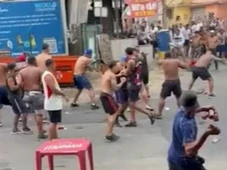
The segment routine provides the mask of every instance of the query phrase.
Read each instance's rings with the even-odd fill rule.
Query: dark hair
[[[127,47],[129,48],[126,48],[125,53],[128,55],[133,55],[133,53],[135,50],[135,49],[131,47]]]
[[[170,52],[166,52],[165,55],[165,59],[173,57],[172,56]]]
[[[46,43],[45,42],[42,46],[42,50],[48,50],[49,49],[49,45]]]
[[[45,63],[46,67],[47,67],[51,66],[54,62],[53,59],[47,59]]]
[[[16,64],[14,63],[10,63],[7,65],[7,69],[10,70],[14,70],[16,68]]]
[[[115,61],[111,61],[108,63],[108,67],[111,69],[115,66],[117,66],[115,65],[119,62]]]
[[[27,59],[27,63],[31,65],[34,65],[36,62],[36,58],[34,57],[30,57]]]
[[[184,92],[181,97],[181,105],[186,108],[193,107],[193,106],[197,106],[198,104],[197,98],[197,94],[195,92],[191,91],[186,91],[188,92]]]

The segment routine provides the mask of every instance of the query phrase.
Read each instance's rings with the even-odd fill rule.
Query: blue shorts
[[[87,78],[86,76],[82,75],[74,75],[74,84],[79,90],[86,89],[91,89],[92,87],[90,82]]]
[[[0,86],[0,108],[4,105],[11,105],[9,100],[8,97],[7,87],[5,86]]]
[[[116,102],[119,104],[126,104],[128,101],[128,90],[127,89],[125,90],[119,90],[115,92]]]

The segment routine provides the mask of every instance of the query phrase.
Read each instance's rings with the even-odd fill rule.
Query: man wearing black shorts
[[[18,134],[22,132],[18,129],[18,124],[20,116],[22,115],[23,129],[23,133],[30,134],[31,134],[31,130],[27,127],[27,118],[26,114],[30,113],[29,112],[29,110],[23,101],[23,91],[20,84],[18,84],[16,77],[16,64],[12,63],[7,66],[8,72],[6,79],[6,84],[8,91],[8,97],[12,107],[14,114],[15,114],[14,119],[14,126],[12,132],[12,134]]]
[[[189,85],[189,88],[187,89],[191,90],[197,78],[201,78],[204,81],[208,81],[208,95],[212,97],[216,96],[213,93],[213,88],[214,86],[213,79],[207,68],[213,60],[218,61],[224,62],[224,60],[219,58],[218,58],[212,54],[212,50],[208,49],[207,52],[200,57],[192,68],[192,79]]]
[[[159,104],[159,108],[158,113],[156,116],[157,119],[162,119],[162,112],[165,105],[165,99],[170,96],[172,92],[175,96],[177,101],[178,108],[180,105],[180,97],[182,93],[181,85],[179,77],[179,68],[185,69],[186,67],[187,69],[187,65],[181,62],[180,60],[172,58],[171,53],[167,52],[165,55],[165,59],[164,60],[160,60],[159,63],[162,67],[164,71],[165,80],[162,86],[162,89],[160,95]]]
[[[44,91],[44,97],[45,95],[44,104],[44,108],[47,112],[48,110],[50,120],[49,133],[49,140],[57,139],[58,138],[57,131],[57,124],[60,123],[61,123],[61,115],[63,107],[63,103],[62,98],[64,97],[68,102],[68,100],[65,95],[61,90],[59,85],[53,73],[55,69],[54,61],[52,59],[48,59],[47,61],[46,59],[46,66],[47,70],[43,73],[42,78],[41,78]]]
[[[116,78],[116,72],[117,74],[120,70],[117,64],[117,62],[113,61],[108,64],[109,68],[103,75],[102,77],[101,84],[101,89],[100,100],[102,104],[104,110],[107,115],[107,118],[106,139],[110,141],[115,141],[119,139],[119,136],[118,136],[113,133],[113,129],[116,119],[120,112],[120,108],[119,110],[118,105],[115,101],[113,95],[114,91],[119,90],[126,81],[126,79],[125,77],[121,77],[120,81],[117,85]]]

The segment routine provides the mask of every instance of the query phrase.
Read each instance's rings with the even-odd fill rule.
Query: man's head
[[[16,59],[16,62],[19,62],[17,63],[21,62],[25,62],[26,60],[26,56],[23,54],[19,55]]]
[[[37,62],[35,57],[29,57],[27,60],[27,62],[28,64],[33,66],[37,66]]]
[[[216,34],[215,30],[210,30],[210,36],[212,37],[216,35]]]
[[[165,55],[165,57],[163,58],[167,59],[171,59],[172,57],[171,53],[170,52],[166,52]]]
[[[179,35],[180,34],[180,30],[178,29],[176,29],[176,35]]]
[[[140,53],[139,48],[137,45],[134,49],[133,47],[133,56],[138,57],[139,57]]]
[[[127,56],[132,56],[134,53],[134,48],[130,47],[128,47],[128,49],[127,47],[125,51],[126,55]]]
[[[9,63],[7,66],[7,70],[12,73],[15,73],[16,64],[14,63]]]
[[[91,58],[93,53],[92,49],[86,49],[84,52],[84,56],[85,56],[89,58]]]
[[[116,74],[119,73],[120,69],[120,68],[117,61],[112,61],[108,63],[108,66],[111,71]]]
[[[47,53],[48,55],[49,51],[49,45],[45,43],[42,45],[42,52]]]
[[[199,108],[198,100],[197,99],[197,95],[196,93],[191,91],[186,91],[188,92],[184,92],[181,97],[181,104],[186,111],[187,114],[193,115],[195,114],[197,109]]]
[[[54,59],[47,59],[45,63],[46,67],[49,71],[54,71],[55,69],[55,64],[53,60]]]

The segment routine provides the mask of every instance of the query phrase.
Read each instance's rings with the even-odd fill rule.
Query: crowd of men
[[[208,95],[214,98],[213,89],[213,80],[208,68],[212,61],[223,61],[223,59],[217,58],[215,50],[219,44],[210,32],[205,41],[200,37],[198,45],[203,46],[204,50],[197,58],[192,68],[192,80],[189,84],[188,91],[183,95],[180,80],[178,68],[186,69],[190,66],[178,59],[172,57],[171,53],[167,52],[164,59],[158,62],[164,72],[164,80],[160,94],[160,98],[157,113],[153,108],[149,106],[149,87],[148,89],[149,75],[148,68],[145,55],[140,51],[138,47],[129,47],[125,49],[125,57],[120,61],[111,61],[106,64],[106,69],[101,77],[101,91],[99,99],[106,114],[106,129],[105,138],[109,141],[117,141],[120,137],[114,133],[114,126],[122,127],[118,120],[121,118],[126,121],[125,111],[129,107],[130,117],[130,121],[124,126],[129,127],[136,127],[137,125],[135,112],[137,111],[146,115],[150,124],[153,125],[156,119],[163,119],[162,111],[165,105],[165,99],[173,93],[176,97],[177,105],[179,109],[174,119],[172,141],[168,156],[169,166],[170,170],[204,170],[203,164],[203,160],[197,153],[209,135],[218,135],[221,130],[211,124],[205,133],[197,141],[197,127],[195,119],[195,113],[204,112],[203,118],[218,121],[218,114],[213,106],[203,107],[199,106],[196,94],[190,91],[196,79],[200,78],[205,81],[209,81],[209,88]],[[1,62],[0,69],[0,101],[1,105],[10,105],[14,113],[14,121],[12,134],[26,133],[30,135],[31,131],[27,125],[27,118],[29,113],[33,113],[37,128],[37,133],[38,139],[45,139],[49,137],[49,140],[58,138],[57,131],[57,126],[61,121],[61,112],[63,108],[63,99],[68,100],[67,96],[62,92],[54,74],[55,68],[54,62],[52,58],[48,53],[48,45],[44,44],[41,54],[36,57],[30,57],[20,56],[16,63],[5,64]],[[73,101],[70,107],[79,107],[77,101],[83,89],[86,89],[91,100],[91,110],[99,109],[92,86],[87,76],[87,71],[92,71],[92,49],[87,49],[81,57],[79,57],[75,65],[73,79],[77,92]],[[43,127],[43,119],[48,112],[50,124],[48,129],[48,137],[46,134],[47,132]],[[18,126],[20,116],[22,119],[22,132]],[[193,38],[198,36],[196,30],[193,34]],[[200,30],[203,30],[201,26]]]

